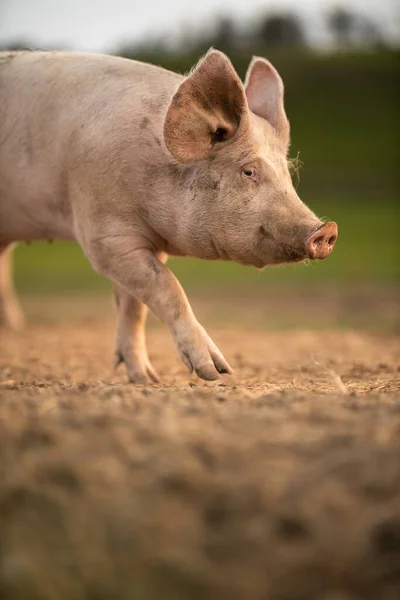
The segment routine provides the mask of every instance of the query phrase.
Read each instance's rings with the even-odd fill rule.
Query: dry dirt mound
[[[210,332],[236,370],[236,376],[209,385],[189,377],[178,361],[168,334],[159,328],[150,332],[150,353],[164,385],[144,388],[127,385],[123,372],[111,372],[112,323],[97,321],[72,327],[36,326],[19,335],[2,334],[0,354],[0,597],[4,600],[40,599],[228,600],[397,600],[400,588],[400,444],[399,341],[393,336],[376,336],[352,332],[262,333],[248,329],[217,329]]]

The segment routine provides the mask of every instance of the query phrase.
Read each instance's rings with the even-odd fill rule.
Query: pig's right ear
[[[164,122],[164,139],[167,148],[179,162],[186,163],[204,159],[225,142],[234,136],[247,109],[247,102],[243,85],[232,65],[228,58],[221,52],[211,49],[180,86],[172,99]]]

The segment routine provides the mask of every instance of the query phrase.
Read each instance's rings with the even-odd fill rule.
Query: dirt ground
[[[347,330],[309,330],[268,331],[255,322],[240,326],[214,322],[207,329],[235,369],[235,375],[209,384],[190,376],[179,361],[167,330],[153,324],[148,335],[151,358],[163,384],[148,387],[128,385],[123,371],[112,371],[113,319],[92,311],[89,320],[71,306],[68,320],[40,319],[19,334],[0,332],[0,599],[5,600],[104,600],[109,599],[158,600],[399,600],[400,592],[400,341],[394,334]]]

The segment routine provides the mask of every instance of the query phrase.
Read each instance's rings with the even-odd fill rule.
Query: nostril
[[[314,239],[313,243],[317,246],[321,246],[323,244],[324,240],[324,236],[318,236],[318,237]]]
[[[335,244],[337,238],[338,237],[334,235],[330,237],[328,241],[328,244],[331,246]]]

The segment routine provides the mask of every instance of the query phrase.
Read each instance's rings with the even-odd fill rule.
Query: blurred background
[[[294,177],[301,198],[320,216],[335,220],[339,225],[339,240],[331,257],[317,264],[268,268],[262,271],[229,263],[198,261],[194,259],[170,259],[170,265],[195,305],[220,322],[257,320],[257,325],[269,328],[302,327],[359,327],[377,330],[399,330],[399,170],[398,159],[400,6],[396,0],[346,0],[340,4],[332,0],[275,1],[261,0],[187,0],[135,2],[131,0],[0,0],[0,48],[61,49],[110,53],[155,63],[184,74],[211,45],[227,53],[242,78],[253,54],[269,58],[282,75],[286,89],[286,108],[292,131],[291,157],[298,156],[304,165]],[[51,311],[43,311],[43,298],[52,299],[56,294],[58,310],[68,305],[67,317],[75,301],[86,299],[94,306],[104,307],[111,285],[94,273],[75,244],[63,242],[37,243],[18,246],[15,257],[17,287],[32,318],[49,319]]]

